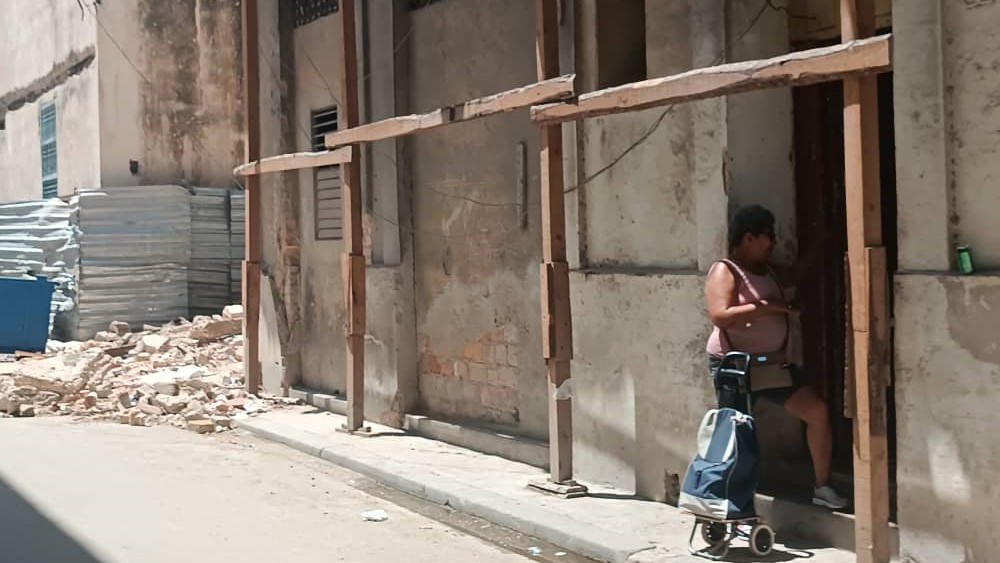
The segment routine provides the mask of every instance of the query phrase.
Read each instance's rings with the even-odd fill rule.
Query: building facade
[[[607,483],[647,498],[672,502],[693,448],[696,425],[713,400],[703,350],[709,327],[702,303],[704,273],[724,252],[727,218],[738,205],[762,202],[778,215],[779,257],[789,261],[821,240],[822,262],[802,286],[801,354],[831,407],[836,428],[838,480],[850,484],[852,438],[845,370],[844,206],[842,92],[833,84],[757,92],[568,124],[563,127],[574,333],[573,392],[576,473],[584,481]],[[1000,4],[992,0],[878,1],[879,28],[893,33],[894,72],[880,79],[883,233],[892,271],[893,378],[888,407],[893,510],[902,558],[916,563],[989,561],[998,547],[991,509],[1000,496],[995,487],[1000,360],[993,312],[1000,306],[1000,231],[992,227],[1000,201],[994,152],[1000,129],[997,83]],[[368,289],[367,418],[400,427],[412,412],[545,442],[548,415],[539,308],[539,133],[525,110],[363,147]],[[0,38],[2,52],[26,52],[24,57],[6,57],[0,79],[5,124],[0,134],[0,196],[33,199],[52,183],[51,148],[54,144],[57,194],[92,185],[163,181],[228,182],[233,159],[239,160],[239,36],[237,8],[208,2],[135,0],[112,7],[16,3],[23,29]],[[757,59],[839,41],[837,3],[823,0],[567,0],[561,4],[562,71],[575,73],[582,92],[730,61]],[[428,110],[535,82],[533,1],[396,0],[358,3],[360,97],[363,122]],[[264,236],[261,356],[266,388],[278,392],[293,386],[335,393],[345,390],[344,319],[339,171],[317,168],[262,179]],[[342,92],[336,0],[260,0],[263,153],[270,155],[321,148],[322,135],[335,129]],[[761,412],[772,491],[783,495],[811,480],[800,427],[782,412]],[[957,245],[971,247],[977,274],[959,275],[954,251]],[[51,44],[28,50],[45,21],[61,22]]]
[[[0,20],[6,27],[0,42],[0,203],[72,195],[76,190],[118,186],[179,183],[232,187],[231,169],[243,158],[241,89],[240,6],[221,2],[132,0],[110,3],[89,0],[54,2],[15,0],[0,5]]]

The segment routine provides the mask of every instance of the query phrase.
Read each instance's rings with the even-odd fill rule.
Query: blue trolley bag
[[[714,520],[733,520],[756,516],[754,499],[759,476],[759,445],[757,441],[753,417],[732,408],[722,408],[708,411],[701,422],[698,435],[698,451],[688,468],[683,482],[678,506],[698,516]]]

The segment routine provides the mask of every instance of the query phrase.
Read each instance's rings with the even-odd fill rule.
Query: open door
[[[843,492],[851,489],[853,432],[850,414],[847,356],[848,289],[845,268],[846,240],[843,129],[843,88],[840,81],[796,88],[793,92],[794,100],[797,234],[800,253],[820,244],[821,257],[804,278],[798,292],[802,310],[802,333],[804,364],[814,383],[828,402],[834,431],[834,481]],[[879,79],[882,207],[883,219],[883,237],[890,274],[896,270],[897,254],[895,159],[892,102],[892,74],[882,74]],[[895,519],[895,411],[891,389],[888,396],[891,514]],[[890,311],[892,299],[892,288],[890,283]]]

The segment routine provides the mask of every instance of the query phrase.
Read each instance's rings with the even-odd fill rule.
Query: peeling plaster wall
[[[428,132],[409,139],[412,147],[417,343],[421,357],[419,388],[422,408],[433,415],[497,424],[535,438],[547,436],[546,370],[541,358],[539,293],[540,229],[538,158],[538,129],[530,123],[526,110]],[[442,2],[410,13],[412,24],[410,110],[418,112],[535,82],[534,25],[534,4],[530,0],[477,2]],[[512,207],[479,205],[461,197],[493,204],[513,203],[516,192],[515,152],[518,142],[526,143],[529,205],[528,229],[518,227]]]
[[[125,0],[97,6],[97,10],[106,31],[98,32],[97,48],[100,61],[101,180],[105,186],[165,183],[186,183],[196,185],[232,186],[232,168],[243,159],[240,39],[241,14],[239,4],[220,0]],[[129,160],[139,161],[139,173],[133,177],[129,170]]]
[[[964,563],[993,561],[1000,545],[997,535],[995,509],[1000,500],[1000,470],[995,462],[1000,456],[1000,444],[995,435],[1000,418],[1000,346],[997,341],[996,316],[1000,306],[1000,278],[993,276],[902,275],[896,277],[896,404],[898,420],[898,486],[901,556],[912,563]]]
[[[0,3],[0,21],[9,23],[0,37],[0,119],[5,123],[0,132],[0,203],[41,199],[41,166],[39,124],[39,108],[42,103],[52,101],[56,104],[58,189],[60,195],[69,195],[77,188],[95,187],[99,185],[99,147],[97,65],[95,57],[96,26],[92,17],[82,12],[75,2],[35,2],[20,0]]]
[[[78,189],[94,188],[100,185],[99,153],[99,129],[97,115],[97,70],[95,65],[87,68],[80,74],[70,77],[38,99],[6,114],[5,130],[0,131],[0,202],[11,202],[41,199],[42,193],[39,112],[42,104],[51,101],[56,104],[58,192],[60,196],[68,196]]]
[[[299,340],[301,333],[299,300],[300,296],[300,279],[299,174],[294,172],[263,175],[260,181],[262,192],[262,271],[271,276],[276,290],[271,302],[274,311],[264,311],[261,316],[261,331],[267,333],[271,347],[261,352],[261,364],[278,366],[279,377],[265,378],[264,385],[269,392],[279,393],[289,385],[297,383],[301,375]],[[292,6],[277,0],[262,0],[259,4],[260,65],[261,87],[261,154],[267,156],[297,151],[296,137],[301,135],[295,121],[295,63],[292,34]],[[262,292],[270,289],[262,283]]]
[[[0,53],[5,54],[0,66],[0,97],[19,88],[24,88],[36,80],[46,75],[58,63],[70,58],[74,52],[82,52],[94,46],[96,39],[96,28],[92,16],[84,16],[76,2],[60,2],[21,0],[8,0],[0,4],[0,21],[5,23],[5,31],[0,37]]]

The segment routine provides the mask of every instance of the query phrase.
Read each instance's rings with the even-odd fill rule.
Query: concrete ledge
[[[758,493],[755,503],[758,513],[766,519],[775,529],[780,530],[782,534],[819,541],[829,546],[853,552],[855,548],[855,520],[852,515],[828,510],[824,508],[778,499]],[[890,553],[896,556],[899,552],[899,541],[898,526],[890,525]]]
[[[441,421],[418,415],[405,415],[404,429],[413,434],[488,454],[495,455],[544,469],[549,470],[549,452],[547,444],[540,442],[478,428]],[[346,416],[347,404],[344,398],[303,388],[292,388],[288,395],[316,408]]]
[[[319,409],[332,412],[346,416],[347,410],[347,400],[334,395],[309,390],[302,388],[292,388],[289,392],[289,397],[301,400],[305,403]]]
[[[416,467],[373,455],[356,446],[337,442],[329,437],[271,421],[258,418],[235,422],[237,427],[264,438],[278,442],[372,478],[385,485],[433,502],[446,505],[471,515],[476,516],[525,534],[531,535],[597,560],[618,563],[626,563],[634,555],[653,548],[649,543],[531,505],[431,473],[429,469]]]
[[[409,432],[428,438],[488,454],[495,455],[544,469],[549,470],[549,449],[547,444],[540,442],[482,429],[440,421],[417,415],[405,415],[404,428]]]

